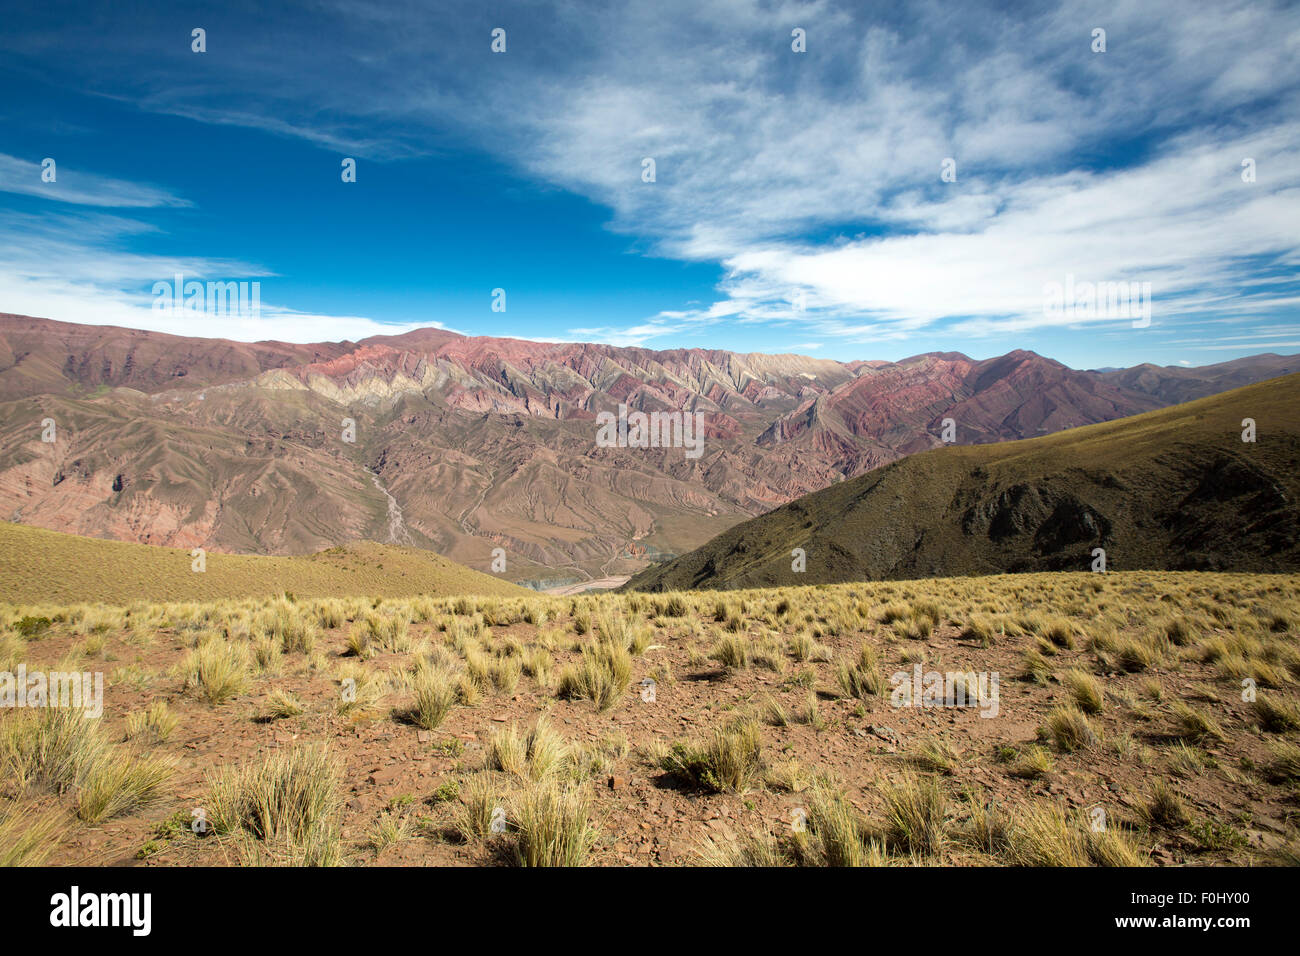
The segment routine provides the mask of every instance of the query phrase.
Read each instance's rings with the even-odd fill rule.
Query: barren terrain
[[[930,353],[893,362],[835,360],[706,349],[658,350],[464,336],[434,328],[340,344],[240,343],[0,314],[0,518],[71,533],[158,545],[248,554],[297,555],[365,539],[426,548],[478,571],[489,571],[494,547],[508,551],[508,580],[542,582],[629,575],[666,556],[682,555],[748,518],[917,452],[939,447],[947,419],[960,446],[1024,439],[1135,414],[1296,370],[1295,357],[1263,355],[1196,369],[1076,370],[1027,350],[978,361],[956,352]],[[694,460],[678,449],[597,448],[594,416],[620,408],[700,414],[704,453]]]
[[[7,710],[0,718],[0,858],[36,853],[23,834],[54,833],[50,863],[167,865],[244,863],[685,865],[698,863],[945,864],[1202,864],[1296,862],[1300,760],[1300,576],[1082,572],[724,592],[509,598],[250,599],[198,604],[2,608],[0,666],[105,672],[104,717],[66,721],[67,710]],[[922,670],[999,677],[996,716],[985,706],[900,706],[890,678]]]

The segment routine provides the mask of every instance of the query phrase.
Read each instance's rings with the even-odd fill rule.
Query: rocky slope
[[[1098,377],[1113,386],[1150,395],[1164,405],[1182,403],[1263,380],[1300,371],[1300,356],[1267,353],[1200,368],[1164,367],[1147,364],[1103,372]]]
[[[632,578],[628,589],[657,591],[696,588],[731,588],[1011,572],[1093,569],[1096,548],[1104,549],[1108,569],[1227,570],[1246,572],[1297,571],[1300,565],[1300,373],[1123,420],[1076,429],[1041,438],[986,446],[949,447],[909,457],[794,502],[728,530],[697,550]],[[1256,441],[1243,441],[1243,420],[1255,421]],[[796,570],[795,549],[805,553],[805,570]]]

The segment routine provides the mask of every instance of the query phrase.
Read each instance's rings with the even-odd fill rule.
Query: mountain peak
[[[511,555],[510,576],[533,580],[634,571],[658,555],[682,553],[738,522],[909,455],[941,447],[947,434],[960,445],[992,444],[1120,418],[1287,370],[1292,359],[1273,358],[1195,369],[1080,372],[1024,349],[978,362],[957,352],[934,352],[900,361],[854,361],[697,348],[664,350],[470,336],[432,327],[353,343],[242,343],[8,316],[0,318],[0,514],[46,528],[157,544],[259,553],[301,553],[360,538],[388,541],[393,534],[479,569],[498,546]],[[694,459],[680,447],[607,447],[596,442],[596,416],[620,411],[697,416],[704,446]],[[46,445],[34,423],[54,418],[59,440]]]

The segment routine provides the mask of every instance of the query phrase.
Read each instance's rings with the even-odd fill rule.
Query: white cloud
[[[0,152],[0,191],[46,198],[57,202],[104,207],[129,207],[190,206],[189,202],[161,189],[94,174],[60,164],[57,157],[42,157],[41,161],[28,161]],[[52,169],[54,182],[43,181],[44,162],[46,158],[55,160]]]
[[[634,347],[644,346],[658,339],[684,331],[689,325],[651,322],[635,326],[623,328],[601,327],[576,328],[568,331],[574,337],[571,341],[584,341],[623,347]]]
[[[378,322],[368,317],[300,312],[263,301],[256,317],[249,315],[155,311],[148,297],[132,297],[111,285],[100,286],[75,279],[31,282],[0,269],[0,301],[5,302],[5,310],[17,314],[76,321],[83,324],[116,326],[188,336],[214,337],[246,342],[269,340],[307,342],[357,340],[373,335],[392,335],[427,327],[445,328],[442,323],[429,320],[396,324]]]
[[[598,8],[582,3],[502,10],[511,41],[504,57],[488,53],[487,28],[474,3],[432,15],[423,3],[345,1],[258,30],[228,34],[221,84],[194,83],[194,60],[182,46],[117,95],[150,109],[217,123],[247,125],[384,160],[471,143],[541,180],[609,206],[612,226],[658,254],[724,266],[717,302],[660,313],[628,328],[578,328],[568,332],[618,344],[643,344],[702,325],[768,323],[853,341],[903,339],[931,326],[958,337],[1081,323],[1043,314],[1043,286],[1071,274],[1088,281],[1150,280],[1156,300],[1156,324],[1294,308],[1300,251],[1300,122],[1300,7],[1252,0],[1195,8],[1173,1],[1063,2],[1051,9],[929,2],[875,11],[855,3],[676,0]],[[808,53],[790,52],[790,27],[807,29]],[[1258,182],[1241,183],[1239,162],[1248,155],[1257,162]],[[1107,28],[1107,53],[1089,51],[1091,29]],[[940,162],[956,159],[958,182],[940,183]],[[656,158],[657,182],[641,182],[641,159]],[[87,56],[87,82],[106,83]],[[792,308],[798,289],[806,295],[806,312]]]
[[[276,340],[299,342],[358,339],[377,334],[394,334],[428,326],[445,327],[430,320],[391,325],[360,316],[340,316],[302,312],[274,303],[274,277],[262,267],[234,260],[157,256],[124,253],[114,248],[119,238],[149,230],[148,226],[122,217],[93,213],[80,215],[35,217],[0,214],[0,302],[6,312],[98,325],[110,325],[193,336],[218,337],[241,341]],[[264,282],[259,315],[215,314],[154,309],[153,283],[173,283],[175,274],[202,280]]]
[[[1196,347],[1204,350],[1227,351],[1248,351],[1255,352],[1262,349],[1293,348],[1300,348],[1300,340],[1292,340],[1290,341],[1280,341],[1234,345],[1205,345]]]

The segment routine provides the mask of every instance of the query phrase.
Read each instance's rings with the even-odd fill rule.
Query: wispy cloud
[[[1287,341],[1260,342],[1248,344],[1206,345],[1194,347],[1204,350],[1227,351],[1248,351],[1253,352],[1263,349],[1280,349],[1300,348],[1300,339]]]
[[[198,63],[179,42],[155,53],[147,70],[116,83],[97,58],[127,53],[86,47],[86,85],[149,109],[212,123],[250,126],[387,162],[456,145],[483,150],[545,184],[573,191],[610,208],[610,227],[653,254],[723,267],[715,302],[666,311],[625,327],[574,327],[569,333],[621,344],[654,343],[696,327],[760,324],[797,329],[795,335],[852,341],[904,339],[931,328],[966,338],[1054,327],[1087,328],[1089,321],[1044,313],[1044,285],[1073,275],[1081,281],[1151,281],[1157,331],[1193,319],[1266,315],[1296,306],[1300,255],[1300,6],[1252,0],[1195,8],[1170,0],[1126,0],[1103,7],[1071,0],[1052,7],[922,2],[886,9],[830,0],[666,0],[653,4],[523,4],[484,12],[479,4],[343,1],[284,11],[257,30],[211,30],[220,59]],[[509,31],[507,54],[490,54],[488,32],[498,25]],[[790,30],[807,31],[807,53],[792,52]],[[940,182],[941,162],[955,159],[957,182]],[[1107,52],[1089,49],[1096,27],[1107,30]],[[1255,160],[1256,182],[1242,182],[1242,159]],[[642,182],[642,160],[655,160],[656,182]]]
[[[189,202],[162,189],[112,178],[59,164],[57,157],[43,157],[39,163],[0,153],[0,191],[39,197],[62,203],[106,207],[133,208],[190,206]],[[52,160],[53,164],[49,169],[54,181],[47,181],[45,159]]]
[[[442,327],[438,322],[381,323],[363,316],[303,312],[276,302],[273,274],[261,266],[239,260],[134,254],[120,250],[122,239],[152,231],[152,226],[119,216],[95,212],[37,216],[0,212],[0,299],[4,312],[189,335],[213,336],[245,341],[274,339],[299,342],[361,338],[375,334],[394,334],[432,325]],[[258,315],[195,313],[155,309],[154,283],[173,282],[177,273],[196,280],[262,281],[262,300]]]
[[[622,328],[608,327],[592,327],[576,328],[569,330],[574,341],[588,341],[617,346],[642,346],[651,345],[690,327],[681,323],[671,324],[660,321],[654,321],[635,326]]]

